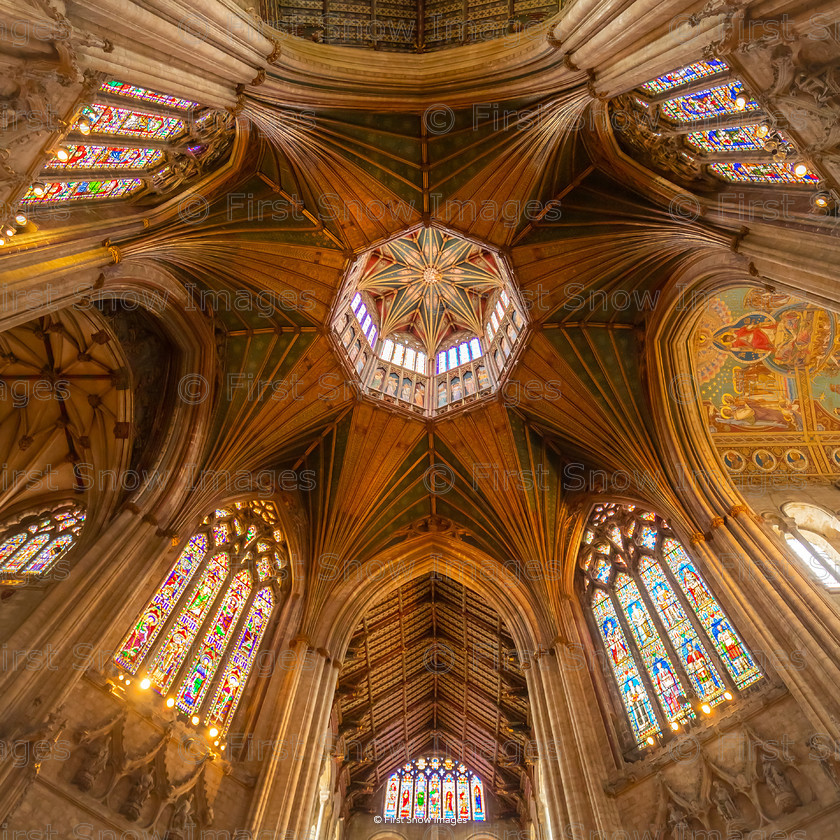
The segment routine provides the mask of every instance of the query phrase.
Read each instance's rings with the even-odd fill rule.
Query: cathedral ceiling
[[[661,468],[645,383],[642,334],[668,276],[699,251],[727,254],[730,238],[693,222],[676,221],[600,171],[588,136],[562,130],[582,109],[582,100],[568,94],[551,103],[546,120],[506,127],[491,120],[473,133],[467,113],[453,112],[464,129],[430,137],[413,114],[376,115],[333,111],[297,117],[266,105],[249,157],[257,166],[211,202],[201,220],[180,219],[118,246],[126,268],[136,259],[157,261],[190,284],[198,303],[213,317],[223,358],[213,428],[203,467],[212,471],[290,468],[315,473],[315,489],[307,493],[314,556],[364,559],[411,532],[412,523],[438,516],[462,538],[502,561],[532,557],[549,566],[558,560],[565,483],[589,490],[587,470],[625,471],[652,502],[667,506],[671,496]],[[359,402],[326,332],[332,303],[352,257],[388,237],[426,220],[500,247],[512,266],[532,325],[514,370],[494,400],[432,423]],[[329,586],[318,582],[309,594],[313,611],[328,596]],[[250,291],[252,306],[236,306],[235,294]],[[211,505],[212,487],[203,491]]]
[[[543,43],[506,51],[505,83],[517,88],[517,97],[482,103],[477,68],[459,68],[460,86],[446,105],[426,105],[426,99],[449,84],[440,66],[420,62],[417,77],[388,76],[388,102],[380,111],[375,88],[361,98],[325,78],[302,93],[302,76],[291,61],[240,92],[238,133],[228,163],[195,192],[159,205],[140,224],[117,226],[107,242],[125,275],[152,264],[174,275],[214,326],[218,359],[209,432],[198,469],[215,475],[288,470],[315,478],[300,481],[315,569],[324,557],[361,562],[424,527],[440,529],[504,562],[538,562],[544,570],[558,566],[576,522],[566,503],[573,492],[604,489],[592,471],[627,476],[623,491],[640,493],[653,506],[668,512],[675,498],[662,468],[667,457],[650,397],[646,331],[672,279],[702,259],[744,272],[736,254],[740,233],[654,203],[642,189],[595,126],[598,107],[584,73],[555,59],[549,68]],[[467,236],[504,255],[528,312],[522,347],[493,397],[438,417],[412,417],[362,399],[338,358],[330,331],[337,292],[356,257],[424,223]],[[329,585],[316,574],[306,596],[312,616],[329,596]],[[218,482],[199,485],[190,502],[199,511],[215,504]],[[513,84],[518,60],[526,66],[530,49],[541,56],[523,75],[529,83]],[[547,604],[558,596],[557,576],[542,576]],[[94,207],[98,237],[108,226]],[[396,63],[429,56],[393,56]]]
[[[348,808],[362,808],[375,801],[390,773],[409,760],[426,755],[447,756],[463,762],[483,778],[487,791],[498,800],[497,813],[517,812],[529,787],[528,740],[531,723],[523,672],[517,664],[513,642],[498,613],[481,598],[447,577],[435,573],[404,586],[370,609],[352,635],[348,657],[340,672],[335,707],[335,723],[345,758],[341,780],[346,787]]]

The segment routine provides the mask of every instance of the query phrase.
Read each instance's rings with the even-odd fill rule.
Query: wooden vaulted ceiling
[[[487,791],[497,799],[497,813],[516,812],[530,783],[525,759],[531,727],[524,678],[516,660],[513,642],[496,610],[470,591],[447,577],[435,573],[407,584],[370,609],[352,636],[350,651],[339,675],[335,716],[345,758],[342,773],[349,807],[373,807],[390,773],[409,760],[426,755],[447,756],[465,763],[483,778]]]
[[[546,100],[501,103],[506,118],[473,122],[472,108],[451,111],[451,131],[430,135],[420,114],[330,109],[304,113],[272,101],[249,101],[252,135],[238,175],[216,194],[209,190],[207,214],[197,220],[177,216],[118,246],[124,264],[153,262],[181,277],[215,325],[224,377],[201,469],[223,471],[292,468],[314,474],[314,489],[303,494],[314,555],[363,560],[403,537],[412,524],[435,515],[463,530],[463,538],[501,561],[559,563],[564,550],[564,473],[598,469],[636,474],[651,503],[661,507],[673,499],[660,459],[659,441],[646,395],[643,344],[645,325],[670,274],[705,252],[730,260],[731,237],[651,205],[602,166],[596,139],[572,125],[587,103],[575,87]],[[430,424],[360,402],[334,354],[327,327],[334,298],[354,257],[386,239],[426,221],[484,241],[506,254],[529,311],[530,328],[518,364],[496,400]],[[329,597],[329,587],[317,578],[308,592],[309,615],[314,616]],[[558,597],[556,575],[540,583],[549,604]],[[204,505],[212,505],[213,486],[197,490]],[[250,293],[251,305],[237,305],[236,293]],[[435,486],[438,473],[452,486]]]
[[[215,475],[296,471],[309,551],[302,633],[313,633],[333,593],[336,564],[360,563],[433,526],[519,574],[549,617],[564,596],[563,567],[581,513],[569,504],[570,477],[578,490],[588,470],[622,471],[639,477],[638,488],[654,508],[664,509],[674,497],[663,467],[662,446],[647,397],[643,346],[646,323],[668,276],[699,254],[732,255],[727,237],[696,222],[681,221],[647,202],[607,171],[594,138],[571,126],[588,102],[580,87],[559,92],[549,100],[509,102],[499,107],[515,117],[474,123],[471,107],[451,111],[451,130],[434,135],[424,128],[421,114],[325,109],[304,113],[268,99],[249,101],[250,134],[238,173],[207,194],[207,213],[197,218],[164,210],[141,235],[114,241],[125,272],[151,263],[180,279],[215,328],[219,368],[210,429],[197,470]],[[343,373],[328,332],[331,306],[354,257],[399,232],[430,221],[503,250],[529,310],[529,326],[517,365],[494,399],[428,423],[361,400]],[[342,686],[361,685],[341,700],[338,717],[376,745],[371,763],[352,766],[349,791],[361,794],[411,754],[435,747],[458,754],[472,741],[482,746],[475,768],[513,809],[527,779],[510,774],[496,751],[506,725],[527,723],[527,708],[507,691],[504,674],[480,664],[464,669],[463,653],[472,638],[500,646],[507,636],[492,608],[449,580],[423,580],[406,586],[369,614],[352,642],[358,656],[342,671]],[[451,673],[435,674],[424,668],[419,650],[438,638],[463,658]],[[196,486],[189,504],[207,510],[218,500],[217,482]],[[540,120],[526,118],[539,105]]]

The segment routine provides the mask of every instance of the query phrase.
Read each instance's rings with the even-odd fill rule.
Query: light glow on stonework
[[[283,531],[277,527],[277,513],[272,504],[257,500],[215,510],[187,543],[166,578],[123,641],[114,664],[134,676],[143,664],[147,672],[141,681],[165,697],[165,705],[191,717],[196,726],[201,719],[223,737],[231,723],[275,607],[281,571],[288,563],[280,554],[284,544]]]

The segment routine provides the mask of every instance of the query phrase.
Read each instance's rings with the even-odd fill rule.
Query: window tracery
[[[583,597],[637,745],[652,744],[668,730],[676,730],[701,712],[708,714],[712,708],[762,679],[762,674],[684,548],[662,518],[631,505],[609,503],[596,506],[590,518],[579,553]]]
[[[288,552],[274,504],[262,500],[235,504],[213,511],[189,540],[163,582],[124,639],[114,661],[127,675],[142,677],[143,684],[168,697],[166,702],[198,724],[201,720],[222,738],[230,725],[273,612],[285,592],[288,575]]]
[[[20,517],[13,523],[7,524],[0,535],[0,582],[7,584],[21,583],[47,575],[55,566],[58,560],[75,544],[87,517],[82,507],[74,503],[64,503],[39,514],[30,512]]]
[[[483,784],[479,776],[465,766],[449,758],[425,757],[409,762],[390,776],[386,785],[383,816],[387,822],[445,822],[456,823],[487,820]]]
[[[199,175],[228,149],[233,131],[233,122],[227,113],[206,110],[202,113],[197,103],[116,80],[102,82],[93,102],[79,110],[62,144],[54,150],[52,159],[45,165],[38,180],[30,186],[21,199],[21,206],[32,210],[44,204],[128,198],[144,192],[167,193],[187,180]]]
[[[775,127],[772,116],[765,113],[725,62],[711,58],[679,68],[643,84],[633,92],[617,99],[613,111],[621,115],[618,137],[650,160],[656,168],[668,170],[682,178],[757,185],[817,186],[822,179],[808,165],[788,137]]]
[[[783,535],[786,543],[793,553],[825,589],[830,592],[840,592],[840,552],[832,542],[836,542],[840,536],[840,520],[834,515],[816,506],[803,503],[788,503],[781,507],[786,517],[774,526]]]

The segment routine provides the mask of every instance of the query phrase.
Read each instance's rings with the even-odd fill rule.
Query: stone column
[[[769,666],[795,697],[816,728],[834,738],[840,737],[840,703],[834,686],[840,684],[840,618],[797,564],[791,563],[786,551],[781,548],[745,505],[735,505],[726,514],[711,520],[712,543],[707,543],[703,535],[698,533],[692,540],[693,553],[702,557],[706,575],[730,618],[766,671]]]
[[[603,727],[600,733],[590,711],[595,706],[591,683],[587,677],[585,662],[576,648],[569,644],[557,644],[552,649],[537,656],[531,669],[528,686],[541,769],[544,774],[547,800],[545,808],[553,837],[611,837],[620,827],[617,810],[602,786],[607,772],[602,760]]]
[[[285,664],[273,674],[263,707],[265,713],[257,725],[252,742],[268,748],[260,750],[265,757],[246,828],[253,832],[270,831],[275,836],[304,837],[308,831],[312,805],[318,785],[326,745],[325,740],[337,679],[339,665],[322,649],[313,649],[305,637],[297,637],[283,660]]]

